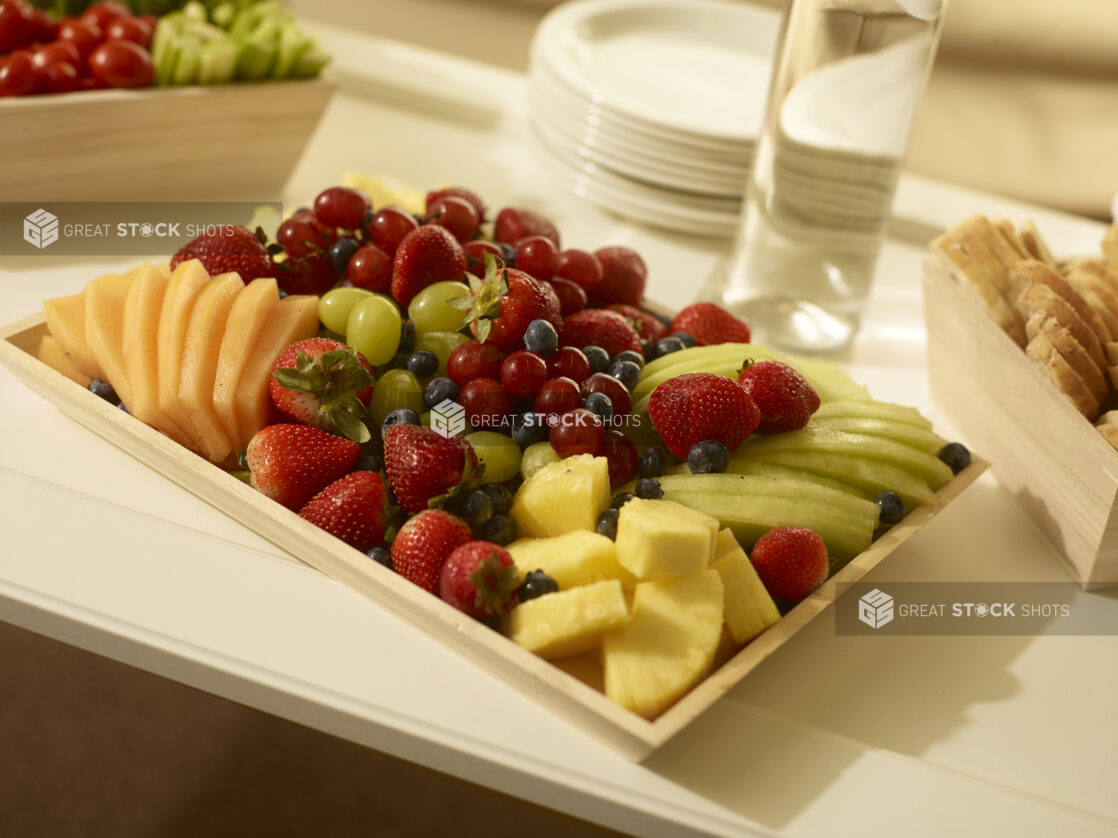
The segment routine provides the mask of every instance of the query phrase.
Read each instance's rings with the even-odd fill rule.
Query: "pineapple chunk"
[[[41,339],[37,355],[38,359],[83,387],[87,387],[92,379],[79,371],[72,361],[70,355],[65,352],[57,340],[49,334],[44,334]]]
[[[711,565],[728,554],[743,551],[733,532],[728,526],[718,531],[714,550],[711,559]]]
[[[567,458],[543,467],[524,483],[516,493],[511,512],[521,537],[538,538],[560,535],[575,530],[595,531],[598,514],[610,504],[610,485],[607,459],[586,454]]]
[[[504,629],[507,636],[520,646],[544,658],[555,658],[581,654],[598,647],[604,633],[628,623],[629,614],[620,581],[610,579],[545,595],[522,603],[510,611],[505,619]]]
[[[780,613],[744,551],[733,537],[732,531],[727,528],[719,532],[719,542],[721,550],[712,565],[719,575],[723,584],[725,597],[724,606],[725,621],[736,645],[744,645],[780,620]],[[724,536],[728,532],[733,543],[732,548],[724,543]]]
[[[507,547],[522,576],[532,571],[541,570],[555,580],[562,591],[608,579],[620,579],[623,585],[631,586],[636,581],[617,561],[614,541],[605,536],[584,530],[573,530],[562,535],[546,538],[517,540]]]
[[[722,638],[724,593],[719,575],[713,568],[693,575],[642,582],[636,588],[632,615],[628,624],[605,635],[602,642],[605,693],[611,700],[649,719],[655,718],[680,698],[704,677],[711,668]]]
[[[718,534],[718,520],[672,501],[660,500],[648,500],[636,498],[627,502],[621,509],[618,522],[616,545],[618,562],[641,580],[673,575],[681,576],[700,572],[707,567],[713,554]]]

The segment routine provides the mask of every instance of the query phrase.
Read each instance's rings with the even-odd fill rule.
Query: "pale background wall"
[[[1118,5],[1112,0],[949,0],[945,34],[933,76],[919,114],[909,158],[909,168],[917,172],[1082,213],[1106,217],[1113,193],[1118,192]],[[289,5],[299,14],[508,68],[526,70],[533,29],[555,0],[289,0]],[[780,7],[782,0],[738,0]]]

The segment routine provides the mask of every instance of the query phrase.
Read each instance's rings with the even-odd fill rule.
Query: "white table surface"
[[[800,633],[701,718],[643,764],[633,764],[437,643],[298,561],[73,422],[0,369],[0,619],[402,758],[616,829],[642,836],[848,835],[1118,836],[1118,641],[1117,637],[836,637],[829,611]],[[521,203],[546,209],[572,246],[634,245],[651,265],[649,297],[675,306],[691,300],[725,244],[657,233],[599,212],[546,176],[524,141],[522,77],[392,43],[327,32],[344,82],[289,185],[289,200],[304,202],[349,170],[389,174],[424,187],[451,181],[470,185],[494,205]],[[988,475],[871,573],[872,580],[1062,580],[1066,577],[1055,555]],[[916,405],[951,433],[927,395],[920,304],[920,244],[891,240],[883,251],[868,324],[843,364],[882,398]],[[898,231],[937,227],[976,210],[1035,219],[1061,253],[1095,250],[1101,225],[907,177],[897,196]],[[43,256],[0,261],[0,323],[35,312],[45,297],[74,292],[99,272],[132,264],[134,259],[65,260]]]

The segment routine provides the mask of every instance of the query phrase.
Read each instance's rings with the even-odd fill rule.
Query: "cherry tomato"
[[[44,9],[34,7],[29,14],[24,16],[31,22],[31,33],[30,38],[31,42],[47,43],[56,39],[58,26]]]
[[[158,22],[158,16],[151,14],[144,14],[139,16],[139,19],[147,23],[153,32],[155,29]]]
[[[123,17],[132,17],[132,12],[128,6],[119,2],[99,2],[88,7],[81,15],[81,20],[94,25],[104,32],[109,23],[115,19]]]
[[[95,25],[75,18],[66,18],[59,22],[58,40],[73,43],[78,50],[82,58],[87,58],[102,40],[102,30]]]
[[[3,0],[0,4],[0,53],[8,53],[29,43],[33,28],[33,22],[24,12],[21,6],[11,0]]]
[[[81,56],[77,48],[73,43],[65,41],[55,41],[39,48],[35,53],[32,59],[33,66],[38,70],[50,64],[61,61],[72,64],[75,68],[80,64]]]
[[[30,53],[20,50],[9,55],[0,70],[0,97],[24,95],[32,91],[35,81],[35,74],[32,66]]]
[[[35,68],[35,93],[44,94],[70,92],[76,90],[80,85],[81,81],[75,65],[67,61],[60,60]]]
[[[130,41],[110,40],[97,47],[89,57],[90,70],[94,77],[112,87],[119,88],[132,88],[149,86],[153,79],[153,66],[150,54],[142,47]]]
[[[145,21],[139,18],[131,17],[120,17],[111,21],[105,28],[106,40],[124,40],[134,42],[145,48],[150,48],[153,32],[152,27]]]

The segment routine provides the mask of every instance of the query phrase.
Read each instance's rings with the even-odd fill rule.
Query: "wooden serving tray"
[[[653,723],[613,703],[593,684],[525,650],[250,488],[247,484],[182,447],[43,364],[34,355],[47,326],[41,313],[0,329],[0,360],[25,384],[75,420],[311,566],[346,585],[497,676],[546,707],[635,760],[641,760],[678,733],[835,600],[839,586],[855,582],[885,558],[976,479],[988,465],[978,458],[937,493],[938,503],[919,506],[777,623],[721,666]]]

